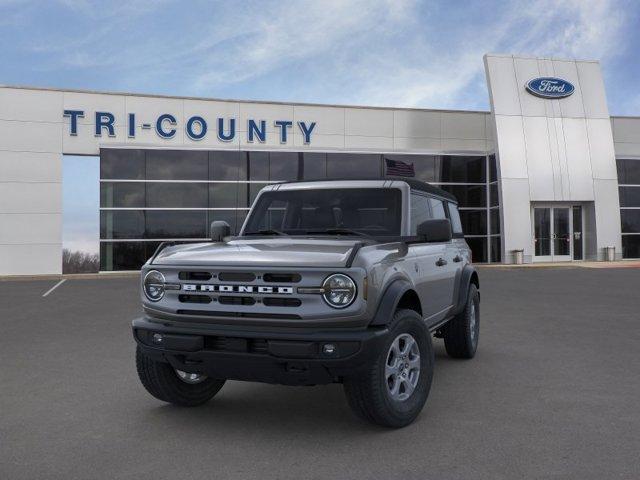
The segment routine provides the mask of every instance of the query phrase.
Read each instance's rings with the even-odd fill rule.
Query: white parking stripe
[[[63,279],[55,285],[50,289],[42,295],[42,297],[46,297],[51,293],[58,287],[63,284],[66,280],[67,279]]]

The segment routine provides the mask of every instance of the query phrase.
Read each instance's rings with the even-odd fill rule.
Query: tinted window
[[[146,212],[146,231],[145,238],[161,239],[168,238],[204,238],[208,237],[207,218],[207,211],[164,211],[150,210]]]
[[[143,208],[145,205],[145,184],[136,182],[118,183],[108,183],[102,182],[100,185],[100,206],[103,208]]]
[[[617,159],[617,163],[618,179],[620,184],[625,184],[640,185],[640,160],[630,159]]]
[[[460,214],[463,227],[464,233],[468,235],[483,235],[487,234],[487,223],[486,210],[461,210]]]
[[[401,211],[401,194],[399,189],[346,189],[305,190],[265,192],[257,203],[248,223],[247,232],[256,232],[265,228],[276,228],[290,235],[304,235],[310,232],[321,233],[325,230],[338,228],[355,230],[372,235],[387,236],[400,234]]]
[[[454,195],[458,201],[459,207],[486,207],[486,187],[477,185],[464,186],[460,185],[441,185],[440,188]]]
[[[327,176],[330,178],[379,178],[381,173],[381,156],[376,154],[361,154],[339,153],[329,153],[327,156]]]
[[[473,257],[473,262],[478,263],[483,263],[488,261],[487,256],[487,237],[476,237],[470,238],[466,237],[465,240],[471,249]]]
[[[145,220],[144,211],[116,210],[118,211],[102,211],[100,214],[100,239],[125,239],[127,238],[134,239],[144,238]]]
[[[640,207],[640,187],[619,187],[620,203],[620,207]]]
[[[243,208],[247,207],[248,198],[247,195],[247,183],[215,183],[213,184],[209,184],[209,207],[214,208]]]
[[[622,230],[623,233],[640,233],[640,210],[621,210],[621,214]]]
[[[431,218],[432,218],[428,199],[426,196],[415,194],[411,194],[411,222],[410,235],[416,235],[418,225]]]
[[[303,164],[302,179],[323,179],[327,177],[326,155],[325,153],[303,152]]]
[[[217,151],[213,152],[209,152],[209,180],[247,180],[247,161],[245,152],[231,151]]]
[[[490,193],[490,206],[498,206],[499,204],[498,185],[499,184],[495,183],[489,185]]]
[[[640,235],[622,235],[622,242],[623,258],[640,258]]]
[[[494,209],[490,210],[490,226],[491,230],[490,234],[497,234],[501,233],[500,228],[500,220],[499,209]]]
[[[100,178],[105,179],[132,179],[143,180],[145,177],[145,150],[123,149],[100,149]]]
[[[488,159],[489,163],[489,173],[490,171],[489,181],[492,182],[497,181],[497,170],[496,157],[493,153],[492,155],[490,155]]]
[[[467,183],[482,183],[486,181],[486,156],[441,156],[440,177],[439,181],[444,182]]]
[[[501,237],[490,237],[491,262],[501,262]]]
[[[145,242],[101,242],[100,247],[101,270],[105,271],[118,270],[138,270],[148,259]]]
[[[451,222],[452,230],[453,234],[458,234],[463,233],[463,229],[460,216],[458,209],[456,205],[452,203],[448,203],[449,209],[449,217]]]
[[[444,202],[442,200],[431,198],[429,198],[429,202],[431,211],[432,218],[437,219],[445,219],[447,218],[445,210]]]
[[[181,151],[159,150],[147,150],[146,173],[146,179],[169,180],[207,180],[209,175],[208,172],[208,153],[205,151]]]
[[[204,183],[147,183],[146,187],[147,191],[146,206],[154,208],[207,208],[208,204],[208,185]]]
[[[248,180],[260,181],[269,181],[269,156],[268,152],[248,152]]]
[[[269,155],[269,169],[270,167],[269,179],[275,181],[298,180],[298,170],[299,158],[298,153],[286,152],[271,152]]]

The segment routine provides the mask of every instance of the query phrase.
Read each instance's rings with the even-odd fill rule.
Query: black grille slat
[[[301,275],[296,273],[266,273],[262,276],[264,281],[270,283],[298,283],[301,279]]]
[[[212,278],[212,274],[209,272],[203,272],[198,271],[194,272],[179,272],[179,280],[204,281],[208,281]]]
[[[279,314],[269,313],[247,312],[238,312],[216,311],[205,310],[187,309],[180,309],[175,312],[179,315],[211,316],[216,317],[246,318],[261,319],[290,319],[292,320],[301,319],[301,315],[291,314]]]
[[[267,297],[263,299],[264,306],[285,307],[299,307],[302,303],[300,299],[296,298]]]
[[[256,275],[252,273],[248,272],[221,272],[217,275],[220,281],[229,282],[252,282],[256,279]]]
[[[234,296],[222,296],[218,297],[218,303],[225,305],[253,305],[257,302],[255,299],[250,297]]]
[[[188,295],[182,294],[177,297],[181,303],[191,303],[208,304],[212,302],[212,298],[206,295]]]

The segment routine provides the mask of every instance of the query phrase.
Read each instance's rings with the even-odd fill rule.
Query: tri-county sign
[[[531,80],[526,84],[526,89],[532,94],[539,97],[551,99],[557,99],[567,97],[571,95],[574,92],[575,88],[570,82],[556,77],[539,77]]]

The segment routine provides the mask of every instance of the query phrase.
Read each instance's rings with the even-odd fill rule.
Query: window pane
[[[490,211],[490,222],[491,234],[497,234],[501,233],[500,228],[500,214],[499,209],[493,209],[491,210]]]
[[[414,177],[420,180],[428,182],[433,182],[435,178],[435,164],[438,157],[433,155],[384,155],[383,162],[384,172],[386,176]]]
[[[469,183],[480,183],[486,181],[486,156],[441,156],[440,177],[437,181],[444,182]]]
[[[128,183],[106,183],[102,182],[100,185],[100,206],[104,208],[143,208],[145,205],[145,184],[134,182]]]
[[[323,179],[327,177],[326,154],[324,153],[305,152],[303,155],[303,179]]]
[[[208,153],[204,151],[183,151],[161,150],[147,150],[146,173],[146,179],[171,180],[208,180]]]
[[[411,224],[410,235],[416,235],[418,225],[431,218],[431,211],[429,205],[428,198],[422,195],[411,194],[410,201],[411,199]]]
[[[146,211],[146,233],[145,238],[159,239],[184,238],[208,238],[207,215],[207,211],[153,211]]]
[[[640,207],[640,187],[619,187],[620,205],[622,207]]]
[[[217,183],[209,185],[209,207],[214,208],[246,208],[248,203],[247,192],[247,183]]]
[[[269,156],[268,152],[249,152],[247,153],[249,160],[249,180],[261,181],[265,181],[269,180]]]
[[[452,233],[457,234],[463,233],[463,229],[460,214],[458,209],[456,205],[448,202],[449,210],[449,217],[451,222],[452,228]]]
[[[147,183],[147,207],[156,208],[207,208],[208,202],[208,185],[203,183]]]
[[[381,171],[381,156],[376,154],[362,154],[340,153],[329,153],[327,156],[327,176],[330,178],[379,178]]]
[[[498,206],[499,204],[498,184],[494,183],[489,185],[490,195],[490,206]]]
[[[465,238],[466,243],[468,244],[472,251],[473,259],[472,257],[474,263],[487,263],[487,237],[475,237],[473,238]]]
[[[501,237],[490,237],[491,260],[491,262],[501,262]]]
[[[640,210],[621,210],[622,233],[640,233]]]
[[[491,182],[497,181],[497,167],[496,158],[495,154],[493,154],[489,156],[489,169],[490,173],[489,180]]]
[[[125,239],[127,238],[138,239],[144,238],[145,220],[144,211],[133,211],[126,210],[122,211],[100,211],[100,239]]]
[[[101,242],[100,246],[101,270],[105,271],[122,270],[138,270],[146,261],[149,257],[147,255],[145,242]]]
[[[640,258],[640,235],[622,235],[622,244],[623,258]]]
[[[445,219],[447,218],[443,201],[437,199],[429,198],[429,203],[430,205],[432,218],[437,219]]]
[[[145,150],[123,149],[100,149],[100,179],[134,179],[141,180],[145,179]]]
[[[245,152],[231,151],[213,151],[209,153],[209,180],[247,180],[247,161]]]
[[[464,233],[467,235],[483,235],[487,234],[487,223],[486,210],[461,210],[460,213]]]
[[[256,198],[258,194],[268,183],[254,183],[248,185],[249,191],[249,207],[251,207]]]
[[[617,159],[617,163],[618,177],[619,184],[629,184],[640,185],[640,160],[632,159]]]
[[[458,201],[460,207],[486,207],[486,186],[474,185],[469,186],[463,185],[441,185],[439,187],[455,196]]]
[[[298,169],[299,157],[298,153],[292,152],[270,152],[269,157],[270,170],[269,179],[275,181],[289,181],[298,179]]]

